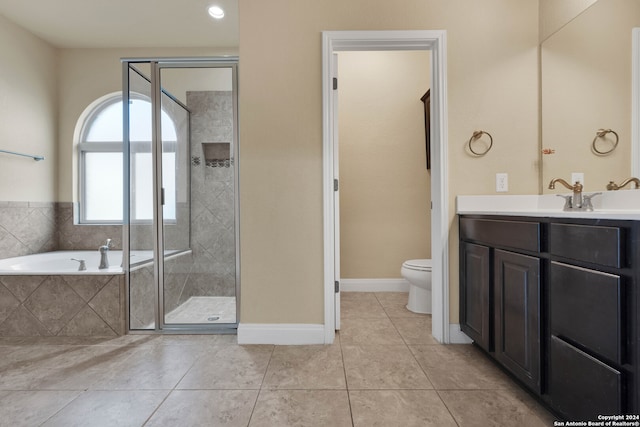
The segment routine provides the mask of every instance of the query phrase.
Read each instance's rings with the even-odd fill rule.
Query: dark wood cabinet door
[[[491,290],[490,283],[490,251],[488,247],[465,242],[461,242],[460,307],[460,317],[461,329],[481,347],[488,351],[492,351],[490,314],[491,301],[490,294]]]
[[[494,272],[495,276],[494,285],[495,307],[495,357],[509,370],[532,389],[539,393],[541,389],[540,358],[540,262],[538,258],[495,249],[494,258]]]

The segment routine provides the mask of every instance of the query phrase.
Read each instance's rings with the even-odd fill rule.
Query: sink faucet
[[[598,192],[587,195],[582,194],[583,186],[578,180],[574,185],[568,184],[565,180],[558,178],[551,180],[548,189],[555,189],[555,184],[560,183],[567,188],[573,191],[572,196],[567,196],[558,194],[557,196],[565,198],[565,204],[563,208],[564,211],[592,211],[594,210],[591,199],[595,196],[602,194]]]
[[[578,209],[582,207],[582,192],[583,186],[580,182],[576,181],[575,185],[571,185],[564,180],[560,178],[556,178],[551,181],[548,188],[551,189],[555,189],[555,184],[560,183],[568,189],[573,191],[573,195],[569,198],[561,195],[560,196],[565,198],[567,202],[565,205],[565,210],[571,209],[578,208]]]
[[[101,256],[100,262],[99,269],[105,269],[109,268],[108,256],[107,255],[109,250],[111,246],[111,239],[107,239],[105,245],[100,246],[99,249]]]
[[[618,190],[624,187],[631,182],[634,182],[635,186],[635,190],[640,188],[640,182],[639,178],[631,177],[622,182],[619,186],[614,181],[610,181],[606,188],[611,191],[612,190]]]

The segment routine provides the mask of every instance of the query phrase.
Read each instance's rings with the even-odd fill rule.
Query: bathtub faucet
[[[99,249],[101,256],[100,262],[99,269],[105,269],[109,268],[108,256],[107,255],[109,250],[111,246],[111,239],[107,239],[105,245],[100,246]]]

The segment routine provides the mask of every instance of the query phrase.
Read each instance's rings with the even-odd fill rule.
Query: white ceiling
[[[52,45],[61,48],[187,47],[238,48],[238,0],[0,0],[0,13],[8,19],[38,36]],[[225,10],[226,16],[221,20],[213,20],[206,11],[210,5],[219,5]]]

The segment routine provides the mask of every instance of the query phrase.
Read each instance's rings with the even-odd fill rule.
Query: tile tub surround
[[[110,237],[114,248],[119,250],[122,246],[122,227],[118,225],[77,225],[73,222],[73,203],[51,202],[22,202],[0,201],[0,259],[59,250],[95,250]]]
[[[0,336],[20,337],[39,336],[116,336],[125,334],[125,307],[124,303],[125,289],[124,275],[8,275],[0,277]]]
[[[136,426],[210,425],[283,427],[289,425],[362,427],[381,426],[516,426],[539,427],[553,425],[554,418],[472,345],[440,345],[415,330],[430,326],[431,316],[399,311],[400,300],[406,302],[407,294],[383,293],[343,293],[351,306],[344,309],[349,315],[344,321],[349,337],[339,332],[334,344],[301,346],[237,345],[234,335],[130,335],[114,338],[0,338],[0,424],[15,426],[129,425]],[[365,325],[374,315],[353,308],[360,302],[368,305],[378,304],[375,316],[393,326],[375,335]],[[369,335],[377,342],[393,344],[357,344],[357,337]],[[368,367],[372,359],[381,370]],[[396,353],[402,355],[400,365]]]

